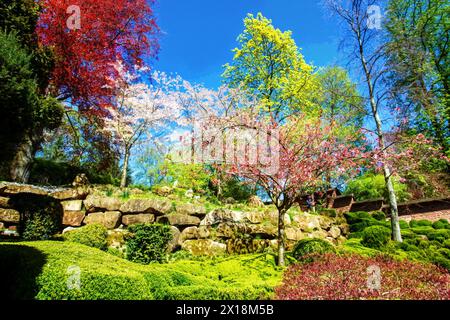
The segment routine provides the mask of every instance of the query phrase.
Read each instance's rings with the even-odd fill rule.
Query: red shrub
[[[275,289],[277,299],[284,300],[329,300],[364,299],[378,299],[427,300],[450,299],[450,274],[445,270],[430,264],[426,264],[408,261],[396,261],[381,255],[374,258],[365,258],[358,255],[347,255],[325,254],[309,264],[296,264],[289,267],[285,273],[282,285]],[[373,279],[373,274],[370,274],[368,269],[371,265],[379,267],[381,278],[374,290],[369,288],[370,281],[367,279]]]

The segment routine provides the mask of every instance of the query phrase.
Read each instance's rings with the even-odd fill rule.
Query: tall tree
[[[366,115],[366,111],[364,106],[364,102],[357,88],[356,84],[352,82],[346,70],[340,67],[335,66],[333,67],[327,67],[319,70],[317,74],[319,84],[318,97],[318,103],[320,106],[320,116],[329,124],[335,135],[339,138],[344,139],[350,135],[360,135],[362,140],[363,136],[362,129],[364,119]],[[339,184],[339,181],[332,181],[331,174],[327,176],[328,185],[327,188],[332,188],[334,184]],[[357,143],[362,141],[354,141]]]
[[[386,97],[388,93],[382,84],[386,74],[384,50],[383,44],[380,40],[380,36],[369,20],[370,9],[377,5],[379,1],[373,0],[352,0],[348,1],[334,0],[326,0],[327,7],[341,20],[348,35],[347,46],[350,50],[352,61],[356,61],[359,71],[363,78],[366,88],[366,98],[368,102],[370,114],[374,122],[377,139],[378,147],[381,152],[381,163],[388,193],[388,197],[390,208],[393,241],[402,242],[399,223],[397,203],[397,199],[393,185],[392,170],[386,160],[389,158],[386,150],[389,146],[386,142],[386,137],[383,126],[383,121],[381,115],[381,108],[386,104]],[[381,19],[381,17],[375,17],[375,19]]]
[[[99,2],[94,0],[61,1],[57,0],[27,1],[39,6],[39,10],[33,11],[39,19],[29,21],[37,22],[28,29],[38,32],[32,36],[40,48],[51,48],[54,56],[54,64],[40,86],[40,91],[48,97],[55,97],[60,101],[66,101],[66,110],[97,115],[103,117],[114,100],[114,93],[111,89],[112,81],[118,79],[119,75],[112,65],[119,59],[132,70],[131,66],[143,64],[143,55],[155,56],[158,50],[158,44],[155,35],[158,30],[151,7],[153,1],[140,0],[134,1],[120,0]],[[30,165],[36,152],[41,146],[44,128],[33,126],[24,132],[24,137],[18,147],[11,165],[11,179],[25,183],[28,179]],[[69,28],[68,19],[79,19],[80,28]],[[79,17],[68,9],[72,6],[79,6]],[[52,105],[55,110],[56,100],[51,99]]]
[[[295,42],[290,31],[283,32],[273,26],[271,21],[259,13],[256,17],[250,14],[244,20],[245,29],[238,39],[241,47],[234,49],[233,63],[225,65],[224,80],[230,87],[240,87],[261,102],[262,112],[271,116],[279,122],[291,114],[301,110],[305,111],[312,107],[312,98],[317,87],[317,82],[313,74],[313,67],[306,63]]]
[[[352,142],[352,137],[348,137],[345,143],[339,142],[329,125],[319,117],[292,116],[281,126],[274,121],[268,121],[263,118],[257,118],[254,113],[246,111],[240,111],[233,117],[223,118],[214,123],[221,133],[232,131],[238,140],[250,132],[249,144],[238,142],[241,147],[236,150],[235,143],[231,145],[236,160],[219,167],[222,171],[252,184],[258,184],[266,193],[278,210],[278,264],[283,267],[285,263],[285,216],[298,197],[306,193],[312,192],[326,183],[325,175],[330,173],[334,176],[345,174],[358,173],[359,163],[365,155],[361,147],[356,147]],[[217,134],[212,134],[211,138],[215,139]]]
[[[151,75],[151,84],[146,84],[142,82],[136,82],[137,78],[129,73],[124,74],[121,81],[117,82],[115,89],[117,93],[116,97],[117,103],[110,111],[110,115],[106,120],[105,130],[111,132],[114,138],[121,147],[123,158],[122,172],[120,186],[122,188],[126,187],[128,167],[132,150],[136,145],[145,141],[149,142],[155,139],[162,128],[176,122],[181,113],[181,109],[178,97],[178,93],[182,90],[183,81],[179,76],[175,77],[171,77],[164,73],[155,71]],[[125,72],[123,66],[119,64],[117,66],[120,75]]]
[[[6,179],[10,179],[18,181],[27,181],[29,174],[30,164],[34,154],[31,149],[37,149],[39,145],[37,141],[44,130],[56,128],[61,121],[62,109],[60,103],[46,93],[46,88],[48,84],[48,78],[53,66],[53,58],[50,49],[39,46],[35,32],[36,24],[39,14],[39,4],[33,0],[5,0],[0,3],[0,29],[2,33],[1,81],[2,93],[0,98],[1,122],[0,144],[3,151],[1,156],[2,164],[2,175]]]
[[[335,66],[333,67],[327,67],[319,70],[318,75],[319,87],[320,93],[318,102],[321,107],[321,114],[324,119],[329,122],[330,126],[338,130],[349,131],[356,131],[362,128],[364,119],[366,112],[363,99],[358,91],[357,86],[350,78],[347,71],[340,67]]]
[[[437,0],[424,1],[414,0],[390,0],[386,17],[387,41],[386,51],[388,56],[388,61],[391,71],[391,85],[400,109],[409,116],[414,127],[432,137],[448,152],[450,147],[450,62],[449,58],[450,40],[450,6],[445,1]]]

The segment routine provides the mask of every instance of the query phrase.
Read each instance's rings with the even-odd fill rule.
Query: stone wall
[[[35,196],[50,197],[58,200],[61,206],[62,218],[61,233],[87,224],[100,223],[110,230],[110,234],[122,234],[129,225],[139,223],[160,223],[170,225],[174,236],[171,246],[172,250],[181,248],[189,251],[194,254],[207,255],[222,253],[243,253],[260,252],[269,247],[276,247],[278,213],[267,208],[256,208],[252,211],[246,212],[220,208],[207,211],[204,205],[200,203],[179,203],[168,198],[142,199],[132,199],[125,201],[120,199],[95,194],[87,187],[82,187],[71,189],[47,189],[26,185],[3,183],[0,187],[0,223],[12,233],[17,227],[21,218],[20,212],[10,204],[12,197],[19,195],[25,197],[31,194]],[[290,249],[298,240],[314,237],[322,238],[334,243],[342,242],[348,233],[348,226],[343,216],[333,217],[296,212],[285,217],[287,244]]]

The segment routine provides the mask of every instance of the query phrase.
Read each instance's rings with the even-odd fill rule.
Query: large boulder
[[[11,209],[0,208],[0,220],[1,222],[14,223],[19,223],[20,221],[20,214],[17,210]]]
[[[267,218],[270,223],[274,225],[278,225],[279,215],[280,214],[276,211],[272,211],[267,213]],[[285,214],[284,217],[284,222],[285,226],[287,226],[291,225],[292,222],[290,216],[287,214]]]
[[[210,237],[211,233],[209,229],[209,227],[205,226],[199,226],[198,229],[198,237],[201,239],[205,239]]]
[[[250,197],[247,202],[250,207],[264,207],[264,203],[263,202],[258,196],[254,195]]]
[[[88,188],[84,187],[77,187],[79,188],[59,189],[55,190],[50,193],[49,195],[54,198],[58,200],[69,200],[80,199],[84,199],[88,196],[89,192]]]
[[[200,224],[200,220],[198,217],[180,214],[171,214],[167,215],[161,216],[157,218],[157,223],[168,224],[174,226],[186,227],[189,226],[197,226]]]
[[[155,216],[152,214],[147,214],[143,213],[145,214],[131,214],[123,215],[122,218],[122,223],[127,226],[130,225],[142,223],[153,223],[155,220]]]
[[[333,238],[333,239],[337,239],[341,234],[341,231],[339,227],[337,226],[332,226],[328,232],[329,236]]]
[[[227,209],[219,208],[213,210],[207,214],[203,220],[201,221],[200,225],[205,226],[217,225],[218,224],[222,222],[239,222],[243,220],[244,216],[243,212],[237,211],[232,211]]]
[[[179,244],[181,244],[185,241],[187,240],[198,239],[199,237],[199,230],[198,228],[194,226],[195,227],[188,227],[183,230],[180,235],[179,240]]]
[[[186,240],[182,245],[182,249],[187,251],[196,256],[200,256],[204,255],[207,256],[211,256],[222,255],[226,253],[227,248],[226,244],[221,243],[206,239],[202,239],[198,240]]]
[[[305,213],[294,216],[293,221],[299,228],[306,232],[312,232],[312,231],[321,229],[320,216],[308,214],[309,213]]]
[[[219,238],[226,238],[224,239],[235,238],[239,237],[242,235],[249,234],[252,230],[251,226],[247,224],[243,223],[224,222],[219,224],[215,230],[215,236]]]
[[[164,196],[165,197],[169,195],[173,192],[173,189],[171,187],[167,186],[161,186],[163,187],[154,188],[153,192],[158,195],[160,196]]]
[[[245,219],[250,223],[254,224],[258,224],[264,222],[268,218],[266,213],[264,212],[258,211],[255,211],[251,212],[246,212],[245,215]]]
[[[327,216],[322,216],[324,215],[320,216],[319,217],[319,223],[321,228],[325,230],[330,230],[330,229],[334,223],[335,222],[334,219]]]
[[[44,188],[26,184],[12,183],[7,182],[3,182],[1,183],[0,184],[0,194],[7,195],[12,195],[22,193],[27,193],[46,196],[49,192],[50,191]]]
[[[107,228],[108,229],[114,229],[119,226],[120,223],[121,213],[117,211],[106,211],[108,212],[103,212],[91,213],[85,217],[84,222],[86,224],[94,224],[96,223],[101,224]]]
[[[87,174],[81,173],[76,176],[72,183],[72,186],[76,187],[85,186],[89,185],[89,181],[86,175]]]
[[[271,245],[271,243],[269,240],[251,239],[228,239],[227,242],[227,252],[230,254],[239,254],[260,253],[265,249]]]
[[[125,239],[126,235],[129,234],[129,231],[125,229],[116,229],[112,230],[108,230],[107,241],[107,247],[116,249],[123,254],[125,253],[126,242]]]
[[[131,199],[124,203],[120,207],[120,211],[124,213],[151,213],[157,215],[161,215],[166,214],[172,211],[172,204],[169,200],[151,199]]]
[[[251,225],[251,226],[249,234],[254,237],[261,239],[273,239],[277,237],[278,233],[278,229],[276,226],[270,225]]]
[[[65,226],[77,227],[81,226],[82,223],[85,217],[85,212],[79,211],[64,211],[63,215],[62,224]]]
[[[120,208],[122,204],[122,202],[118,199],[110,197],[104,197],[93,195],[89,195],[84,201],[84,207],[85,205],[87,211],[89,212],[100,211],[104,210],[107,211],[119,211]]]
[[[170,253],[175,251],[179,248],[180,244],[180,235],[181,235],[180,231],[177,227],[173,226],[170,226],[171,230],[170,231],[172,235],[172,238],[169,243],[166,251]]]
[[[9,198],[5,197],[0,197],[0,208],[11,208],[11,205],[9,203]]]
[[[180,204],[177,204],[176,208],[176,212],[180,214],[195,215],[193,216],[204,217],[206,214],[206,209],[205,207],[201,205],[197,205],[190,203],[184,203]]]
[[[69,200],[67,201],[61,201],[61,205],[62,205],[64,211],[81,211],[83,206],[83,201],[81,200]]]
[[[286,237],[288,240],[297,241],[304,239],[306,237],[304,233],[300,230],[302,229],[291,227],[289,227],[285,229]]]

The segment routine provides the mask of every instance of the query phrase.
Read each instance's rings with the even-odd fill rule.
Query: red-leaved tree
[[[155,56],[159,48],[156,36],[159,30],[155,20],[151,6],[155,0],[41,0],[42,12],[38,23],[37,32],[41,45],[52,47],[56,56],[56,64],[52,75],[50,91],[61,99],[70,99],[71,103],[82,109],[87,109],[102,113],[114,97],[107,80],[114,81],[120,76],[115,66],[115,61],[122,61],[131,71],[135,65],[141,66],[143,62],[143,55]]]
[[[76,112],[84,117],[95,118],[96,122],[101,124],[103,119],[108,113],[108,107],[113,106],[116,95],[113,84],[121,78],[115,66],[116,61],[120,61],[132,72],[135,66],[143,66],[145,56],[155,57],[159,49],[157,36],[159,29],[155,20],[152,8],[155,0],[37,0],[41,11],[36,29],[37,38],[40,46],[51,48],[54,55],[54,65],[50,69],[49,85],[45,90],[46,94],[66,103],[66,114],[69,119],[68,112]],[[39,128],[31,132],[27,132],[11,164],[11,179],[18,182],[27,182],[32,161],[42,142],[43,132]]]

